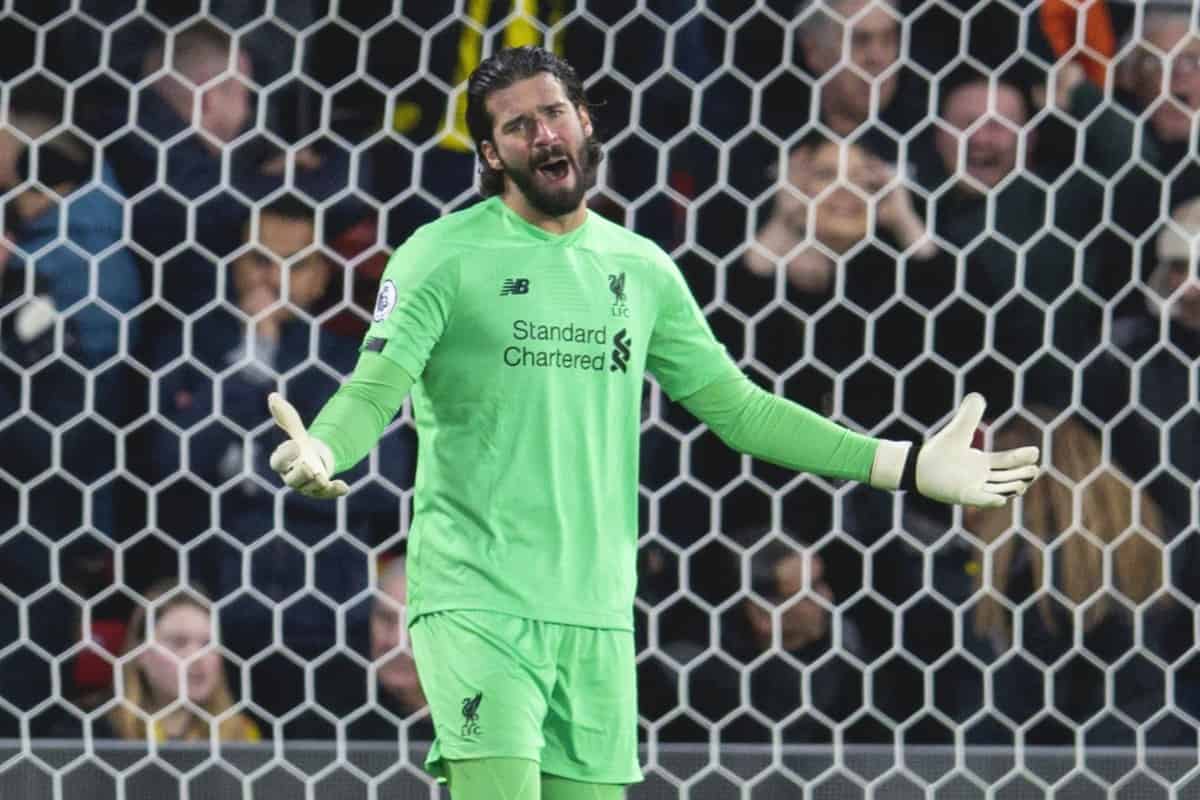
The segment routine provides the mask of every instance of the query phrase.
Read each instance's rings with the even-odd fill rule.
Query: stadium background
[[[376,575],[404,549],[414,442],[408,412],[351,478],[356,490],[340,512],[284,497],[263,461],[276,441],[264,396],[278,387],[310,416],[350,367],[385,256],[420,224],[474,201],[474,159],[463,133],[461,83],[481,55],[503,45],[549,43],[577,67],[593,101],[608,154],[592,204],[671,251],[721,339],[755,380],[872,434],[917,438],[937,426],[967,389],[989,397],[988,443],[1014,421],[1028,420],[1065,492],[983,539],[988,522],[734,457],[648,381],[643,442],[641,584],[637,609],[647,781],[631,797],[1195,797],[1199,684],[1194,607],[1200,412],[1195,288],[1163,289],[1164,263],[1184,262],[1197,217],[1179,217],[1184,253],[1159,258],[1170,215],[1195,197],[1196,42],[1186,37],[1156,51],[1154,13],[1169,7],[1195,26],[1191,5],[1106,3],[952,2],[855,3],[507,0],[446,2],[10,0],[0,17],[6,251],[0,327],[0,794],[24,797],[123,796],[437,796],[419,771],[426,719],[387,712],[369,739],[355,733],[376,707],[369,627]],[[265,744],[112,742],[99,736],[128,618],[158,579],[183,575],[216,598],[226,672],[239,705],[261,727]],[[223,141],[196,142],[187,124],[155,107],[166,71],[147,71],[146,55],[200,27],[250,56],[247,119]],[[234,263],[252,251],[264,213],[298,203],[316,210],[315,243],[332,269],[319,297],[294,301],[273,349],[257,341],[273,311],[239,296]],[[797,146],[804,181],[832,151],[834,165],[815,195],[865,224],[863,236],[824,239],[815,209],[796,246],[823,270],[806,280],[759,239],[779,211]],[[1013,142],[973,147],[990,120],[950,121],[949,97],[983,80],[998,115],[1004,91],[1026,116],[999,122]],[[859,124],[830,119],[847,68],[875,86]],[[1129,519],[1090,493],[1113,468],[1139,498]],[[66,213],[46,218],[23,204],[30,191],[67,186]],[[1016,166],[974,194],[961,186],[1003,158],[1014,147]],[[1130,589],[1124,547],[1136,539],[1152,585]],[[977,629],[983,596],[1001,599],[1009,628]],[[938,137],[961,143],[964,167],[947,166]],[[1018,541],[1007,587],[988,575]],[[766,644],[757,635],[747,601],[766,608]],[[893,22],[870,36],[841,26],[880,20]],[[220,94],[238,59],[204,86]],[[815,634],[790,647],[789,631],[808,622]],[[919,221],[923,236],[908,237],[896,217]],[[1160,109],[1178,104],[1184,133]],[[1100,576],[1082,591],[1071,575]]]

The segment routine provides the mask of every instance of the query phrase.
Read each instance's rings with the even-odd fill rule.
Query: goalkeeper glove
[[[984,507],[1001,507],[1013,496],[1023,494],[1039,473],[1039,448],[1030,446],[992,453],[970,447],[986,406],[981,395],[973,393],[966,397],[953,419],[923,444],[881,440],[875,455],[870,482],[872,486],[889,489],[914,489],[925,496],[941,502]]]
[[[309,435],[295,408],[278,393],[272,392],[268,398],[268,406],[275,421],[290,438],[277,447],[270,457],[270,467],[281,475],[285,484],[305,495],[320,499],[332,499],[348,494],[349,488],[344,480],[330,480],[333,470],[334,461],[330,447],[320,440]]]

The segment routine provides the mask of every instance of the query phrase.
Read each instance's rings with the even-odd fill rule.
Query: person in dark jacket
[[[128,423],[129,389],[117,362],[123,346],[136,344],[141,328],[129,314],[143,298],[132,256],[122,244],[122,196],[110,170],[74,134],[54,131],[56,121],[42,115],[13,109],[0,133],[0,192],[6,193],[7,241],[0,248],[0,454],[1,527],[10,531],[27,526],[27,534],[11,539],[0,562],[0,583],[21,596],[44,588],[54,575],[72,575],[76,564],[95,553],[89,535],[95,532],[119,539],[111,477],[118,456],[117,437],[110,428]],[[53,665],[27,649],[15,649],[0,662],[0,695],[23,708],[51,694]],[[64,651],[73,619],[72,605],[61,593],[50,593],[30,620],[29,638],[52,655]],[[6,613],[0,621],[0,649],[17,639],[17,620]],[[79,533],[69,557],[45,544]]]
[[[934,331],[934,348],[954,364],[966,367],[969,387],[982,392],[994,409],[1035,402],[1063,405],[1073,402],[1072,363],[1085,359],[1098,346],[1101,309],[1083,289],[1095,276],[1095,251],[1087,245],[1101,211],[1101,187],[1079,171],[1050,186],[1038,177],[1037,133],[1029,124],[1033,110],[1026,81],[1016,73],[992,78],[964,68],[941,82],[940,115],[945,122],[934,133],[930,168],[923,171],[926,189],[935,195],[928,209],[929,226],[945,257],[942,265],[929,271],[943,273],[921,291],[932,291],[925,305],[953,297],[943,316],[948,324]],[[991,317],[994,327],[989,332],[986,318]]]
[[[274,713],[281,714],[305,702],[303,672],[279,653],[279,644],[309,660],[338,645],[338,607],[368,589],[367,542],[397,529],[398,497],[373,483],[348,498],[343,532],[336,506],[291,493],[278,510],[272,485],[263,479],[270,471],[268,459],[278,434],[268,423],[266,396],[284,385],[304,414],[315,414],[317,399],[327,396],[357,360],[358,342],[313,324],[334,277],[333,266],[316,243],[313,211],[301,199],[286,195],[266,206],[243,231],[248,244],[225,272],[230,297],[186,327],[187,355],[179,360],[183,342],[169,337],[159,344],[171,366],[162,373],[158,407],[173,427],[160,430],[154,457],[164,479],[186,475],[159,490],[159,526],[180,541],[206,536],[211,529],[223,532],[191,550],[192,570],[222,598],[237,595],[222,607],[222,628],[229,648],[246,658],[273,647],[275,654],[253,684],[254,698]],[[352,610],[345,626],[351,642],[366,638],[366,612]],[[273,615],[282,615],[282,642],[273,639]],[[314,735],[327,736],[332,731],[312,717]],[[340,681],[324,681],[336,694]],[[366,463],[349,480],[365,476]],[[404,486],[406,476],[386,475]],[[312,584],[305,578],[311,558]],[[403,450],[392,457],[404,463]]]
[[[405,556],[394,557],[382,570],[371,606],[369,655],[373,664],[366,677],[375,681],[374,691],[366,695],[375,701],[358,704],[363,706],[347,725],[347,738],[356,739],[431,742],[434,734],[425,695],[420,682],[407,633],[406,613],[407,577]],[[365,681],[362,688],[369,689]]]
[[[255,113],[252,54],[236,46],[227,33],[209,22],[200,22],[174,34],[169,51],[165,41],[149,49],[143,62],[144,85],[137,98],[136,112],[118,103],[109,110],[105,129],[136,126],[114,138],[107,151],[132,203],[133,237],[152,275],[161,273],[162,299],[183,312],[194,311],[215,296],[214,260],[229,256],[241,243],[240,233],[255,204],[286,186],[317,202],[328,200],[351,185],[348,154],[340,147],[309,147],[285,151],[260,133],[265,124]],[[326,213],[324,232],[327,241],[367,214],[360,202],[336,201]],[[169,328],[170,320],[157,320]]]
[[[739,590],[742,596],[722,617],[720,647],[725,659],[704,653],[684,642],[667,642],[664,650],[673,657],[688,664],[686,688],[691,707],[718,727],[721,742],[771,742],[775,731],[788,743],[829,743],[839,727],[852,739],[872,738],[880,733],[848,720],[864,703],[864,677],[854,663],[863,656],[861,636],[855,624],[834,610],[821,552],[783,537],[764,537],[758,528],[738,534],[749,575],[749,583]],[[732,569],[745,575],[741,553],[733,557]]]
[[[1155,239],[1155,263],[1144,290],[1133,294],[1143,303],[1143,313],[1122,317],[1113,327],[1111,349],[1106,358],[1088,370],[1085,391],[1088,409],[1111,427],[1113,455],[1133,479],[1143,481],[1175,526],[1200,526],[1200,412],[1189,390],[1200,377],[1200,281],[1197,277],[1195,244],[1200,234],[1200,199],[1193,199],[1178,207]]]
[[[1114,305],[1114,314],[1119,317],[1145,315],[1145,309],[1135,293],[1124,290],[1147,279],[1154,268],[1154,238],[1148,235],[1162,222],[1161,208],[1175,208],[1200,193],[1200,168],[1195,164],[1191,130],[1200,111],[1200,38],[1193,33],[1193,10],[1182,4],[1146,3],[1137,37],[1113,65],[1114,87],[1110,101],[1104,90],[1076,75],[1061,86],[1062,105],[1078,123],[1085,144],[1084,161],[1111,187],[1112,211],[1105,217],[1099,271],[1092,286]]]

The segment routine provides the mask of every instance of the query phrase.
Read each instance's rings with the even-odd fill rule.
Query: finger
[[[1021,495],[1028,489],[1030,482],[1026,481],[992,482],[990,480],[986,485],[986,490],[997,494],[1010,496]]]
[[[989,455],[989,464],[992,469],[1005,469],[1016,468],[1031,465],[1037,465],[1040,461],[1040,449],[1034,445],[1019,448],[991,453]]]
[[[290,439],[281,444],[273,451],[269,462],[272,469],[277,472],[282,473],[288,470],[299,455],[299,447],[295,442]]]
[[[982,396],[978,393],[970,393],[964,398],[963,402],[955,416],[947,426],[935,436],[939,439],[965,446],[969,446],[982,418],[986,405]]]
[[[1031,482],[1037,477],[1040,471],[1038,467],[1030,465],[1014,469],[1002,470],[993,470],[989,473],[988,480],[989,483],[995,483],[1011,481],[1020,481]]]
[[[348,494],[349,490],[348,484],[342,480],[334,480],[323,487],[313,496],[322,499],[334,499]]]
[[[307,438],[307,431],[296,409],[277,392],[272,392],[268,397],[268,404],[270,412],[276,423],[289,437],[298,442],[303,441]]]
[[[984,489],[973,489],[964,492],[961,503],[963,505],[985,508],[994,508],[1003,506],[1007,502],[1008,498],[1003,495],[993,493]]]
[[[312,479],[297,487],[295,487],[297,491],[310,496],[319,497],[329,486],[329,481],[321,476],[314,476]]]
[[[283,476],[284,481],[289,487],[298,489],[313,480],[315,476],[314,472],[310,466],[302,459],[297,459]]]
[[[349,489],[348,485],[344,481],[339,480],[335,481],[324,481],[319,484],[314,482],[301,491],[305,494],[316,499],[335,499],[348,493]]]

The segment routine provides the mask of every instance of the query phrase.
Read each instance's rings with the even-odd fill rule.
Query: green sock
[[[624,786],[616,784],[583,783],[556,776],[543,774],[541,780],[542,800],[621,800],[624,796]]]
[[[541,800],[539,764],[533,760],[514,758],[484,758],[468,760],[446,760],[451,800]]]

